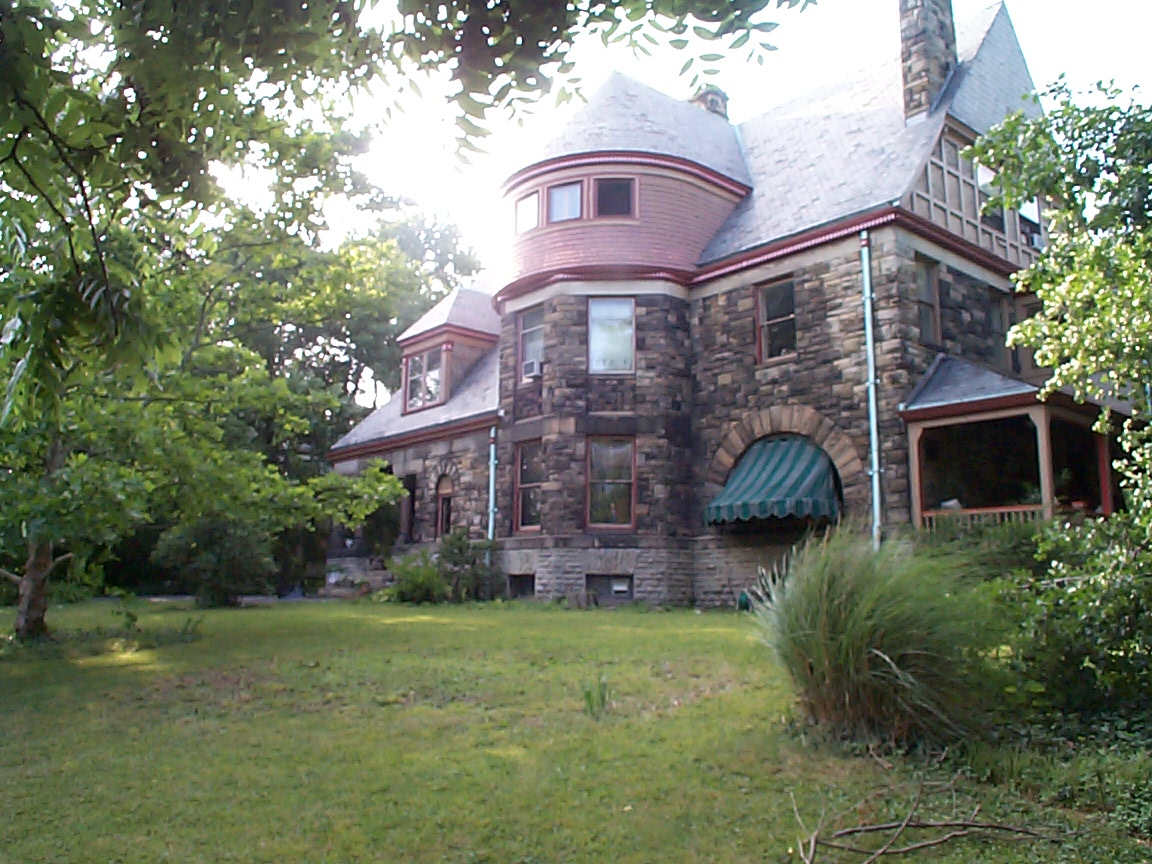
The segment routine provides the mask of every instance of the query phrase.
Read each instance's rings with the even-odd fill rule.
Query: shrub
[[[448,599],[449,595],[448,589],[435,563],[434,564],[426,550],[417,554],[407,556],[390,564],[390,569],[396,580],[394,584],[380,592],[382,599],[398,602],[417,603],[440,603]]]
[[[939,518],[933,531],[922,530],[915,533],[913,542],[917,553],[930,556],[944,555],[970,575],[985,580],[1002,578],[1022,570],[1039,577],[1046,567],[1037,557],[1042,527],[1036,522],[1011,522],[987,526],[969,526],[958,520]]]
[[[494,543],[471,541],[466,530],[458,529],[445,536],[441,541],[438,562],[438,569],[453,601],[475,600],[486,601],[503,596],[505,586],[503,576],[493,562]]]
[[[1121,513],[1109,519],[1051,525],[1042,537],[1041,554],[1048,563],[1046,574],[1038,578],[1024,572],[1005,582],[1002,595],[1020,624],[1014,651],[1022,678],[1043,685],[1045,702],[1061,711],[1134,713],[1152,708],[1152,559],[1143,530]]]
[[[991,603],[946,555],[914,555],[910,545],[890,542],[876,552],[865,537],[844,529],[808,539],[782,568],[761,577],[753,611],[762,635],[788,672],[811,719],[840,734],[898,741],[953,738],[975,730],[980,719],[973,707],[988,704],[980,695],[991,692],[995,677],[985,651],[997,645],[1001,630]]]
[[[237,605],[243,593],[270,593],[272,589],[270,579],[276,572],[270,535],[258,526],[236,519],[220,517],[207,517],[171,527],[161,535],[151,556],[155,563],[178,572],[180,578],[194,585],[198,605],[205,607]]]

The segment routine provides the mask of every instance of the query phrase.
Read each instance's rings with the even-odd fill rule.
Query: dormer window
[[[539,226],[539,192],[534,192],[517,200],[515,211],[515,233],[520,234]]]
[[[602,178],[594,180],[595,198],[595,216],[600,217],[632,216],[634,212],[634,180],[629,178]]]
[[[548,188],[548,211],[547,222],[552,223],[580,219],[582,215],[582,197],[583,183],[578,181]]]
[[[406,361],[406,392],[405,411],[413,411],[443,402],[443,346],[438,346],[427,351],[409,356]]]

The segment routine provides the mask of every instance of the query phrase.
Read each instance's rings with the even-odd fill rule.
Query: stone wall
[[[486,538],[488,507],[488,437],[484,431],[463,437],[426,443],[384,454],[397,478],[416,474],[417,488],[414,512],[413,541],[419,543],[435,539],[437,482],[446,474],[453,479],[452,528],[467,528],[472,539]]]

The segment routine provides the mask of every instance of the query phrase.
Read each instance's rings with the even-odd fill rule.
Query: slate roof
[[[527,165],[559,157],[593,152],[618,151],[653,153],[681,158],[710,168],[731,179],[749,185],[751,180],[741,152],[736,130],[726,119],[700,106],[678,100],[614,71],[563,128]]]
[[[922,122],[905,125],[901,69],[898,53],[854,75],[845,76],[844,82],[803,96],[738,126],[753,187],[703,252],[700,263],[705,264],[896,201],[908,191],[937,138],[948,112],[980,134],[1017,109],[1039,112],[1039,106],[1022,100],[1034,87],[1009,18],[1002,2],[969,19],[957,21],[958,66],[932,114]]]
[[[494,347],[477,364],[443,404],[407,414],[402,413],[402,395],[397,393],[384,405],[377,409],[337,442],[331,450],[334,461],[340,461],[340,450],[389,439],[416,432],[434,432],[437,428],[480,417],[497,411],[499,404],[499,349]]]
[[[924,375],[909,395],[902,408],[903,413],[947,406],[958,406],[997,398],[1031,395],[1034,399],[1040,391],[1038,387],[960,358],[939,353]]]
[[[492,295],[470,288],[459,288],[454,290],[399,336],[398,342],[402,343],[411,341],[439,327],[453,325],[498,336],[500,331],[500,319],[492,305]]]

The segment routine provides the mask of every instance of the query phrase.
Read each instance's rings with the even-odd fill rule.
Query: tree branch
[[[5,570],[7,569],[0,568],[0,574],[6,578],[19,585],[22,584],[22,579],[9,571]]]

